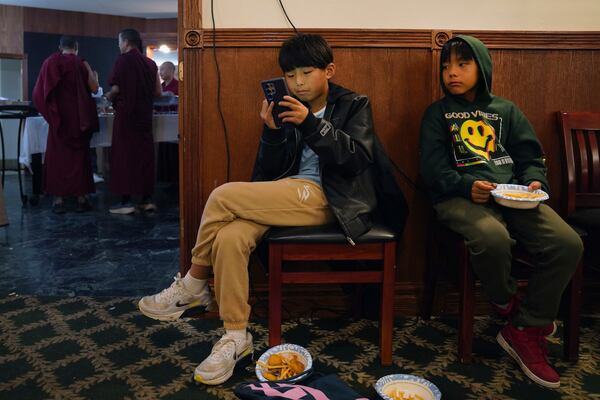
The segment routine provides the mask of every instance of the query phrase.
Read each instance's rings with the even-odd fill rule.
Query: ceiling
[[[144,18],[177,18],[177,0],[50,0],[0,0],[0,4],[63,10],[95,13]]]

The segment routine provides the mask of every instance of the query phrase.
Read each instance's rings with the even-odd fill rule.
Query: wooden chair
[[[428,258],[422,302],[421,315],[425,320],[430,318],[432,311],[437,283],[443,267],[455,262],[458,273],[459,299],[458,348],[458,358],[461,363],[467,364],[472,362],[472,351],[476,278],[471,265],[469,252],[462,236],[437,223],[432,227],[428,244]],[[564,358],[570,361],[578,360],[582,275],[582,266],[581,261],[563,295],[564,310],[563,349]],[[517,278],[525,277],[530,269],[536,267],[526,254],[518,245],[513,254],[513,273]],[[525,286],[527,281],[520,278],[517,285]],[[582,231],[577,230],[581,237],[586,234]]]
[[[380,356],[382,365],[391,365],[392,355],[394,290],[396,255],[396,234],[382,225],[375,225],[371,230],[359,238],[354,246],[350,245],[338,226],[271,228],[265,236],[263,241],[268,245],[269,305],[269,345],[273,346],[281,343],[281,309],[282,297],[281,292],[283,284],[329,284],[352,283],[380,283],[382,287],[380,323]],[[325,271],[293,272],[285,270],[284,261],[332,261],[334,260],[379,260],[382,265],[380,269],[363,271]]]
[[[562,159],[565,166],[564,170],[564,188],[563,192],[566,199],[563,205],[564,216],[568,221],[585,229],[598,230],[600,226],[600,112],[558,112],[557,115],[561,129],[562,151]]]
[[[584,240],[585,246],[584,259],[589,261],[588,265],[593,263],[595,267],[599,268],[600,251],[598,247],[600,239],[600,112],[558,112],[557,116],[560,132],[563,168],[563,195],[565,199],[562,205],[563,217],[572,225],[583,228],[588,233]]]

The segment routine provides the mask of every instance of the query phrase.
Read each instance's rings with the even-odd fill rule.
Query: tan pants
[[[310,226],[331,223],[334,219],[320,186],[310,180],[286,178],[281,180],[266,182],[235,182],[225,184],[217,188],[210,194],[204,209],[195,246],[192,251],[192,264],[213,267],[216,300],[219,306],[220,316],[226,329],[242,329],[247,326],[250,310],[248,303],[249,289],[248,260],[258,241],[271,226]]]

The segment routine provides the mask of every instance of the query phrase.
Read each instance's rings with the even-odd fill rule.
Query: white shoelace
[[[182,297],[185,293],[183,283],[179,273],[174,277],[174,282],[167,288],[162,291],[156,295],[156,301],[160,303],[171,303],[175,297]]]
[[[237,344],[234,338],[224,335],[214,346],[212,351],[208,358],[209,358],[211,362],[219,362],[222,360],[232,359],[236,351]]]

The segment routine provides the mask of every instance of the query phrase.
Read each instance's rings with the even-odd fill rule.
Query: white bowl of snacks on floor
[[[264,352],[257,361],[255,370],[257,378],[261,381],[281,381],[294,382],[306,376],[306,373],[312,369],[312,358],[309,352],[304,347],[294,344],[282,344],[273,347]]]
[[[536,207],[543,201],[547,200],[549,196],[547,193],[540,189],[532,191],[529,191],[528,186],[509,184],[498,184],[497,186],[491,193],[497,203],[505,207],[521,209],[531,209]]]
[[[433,383],[423,378],[414,375],[402,374],[392,374],[380,378],[375,384],[375,388],[380,397],[385,400],[441,400],[441,392]]]

